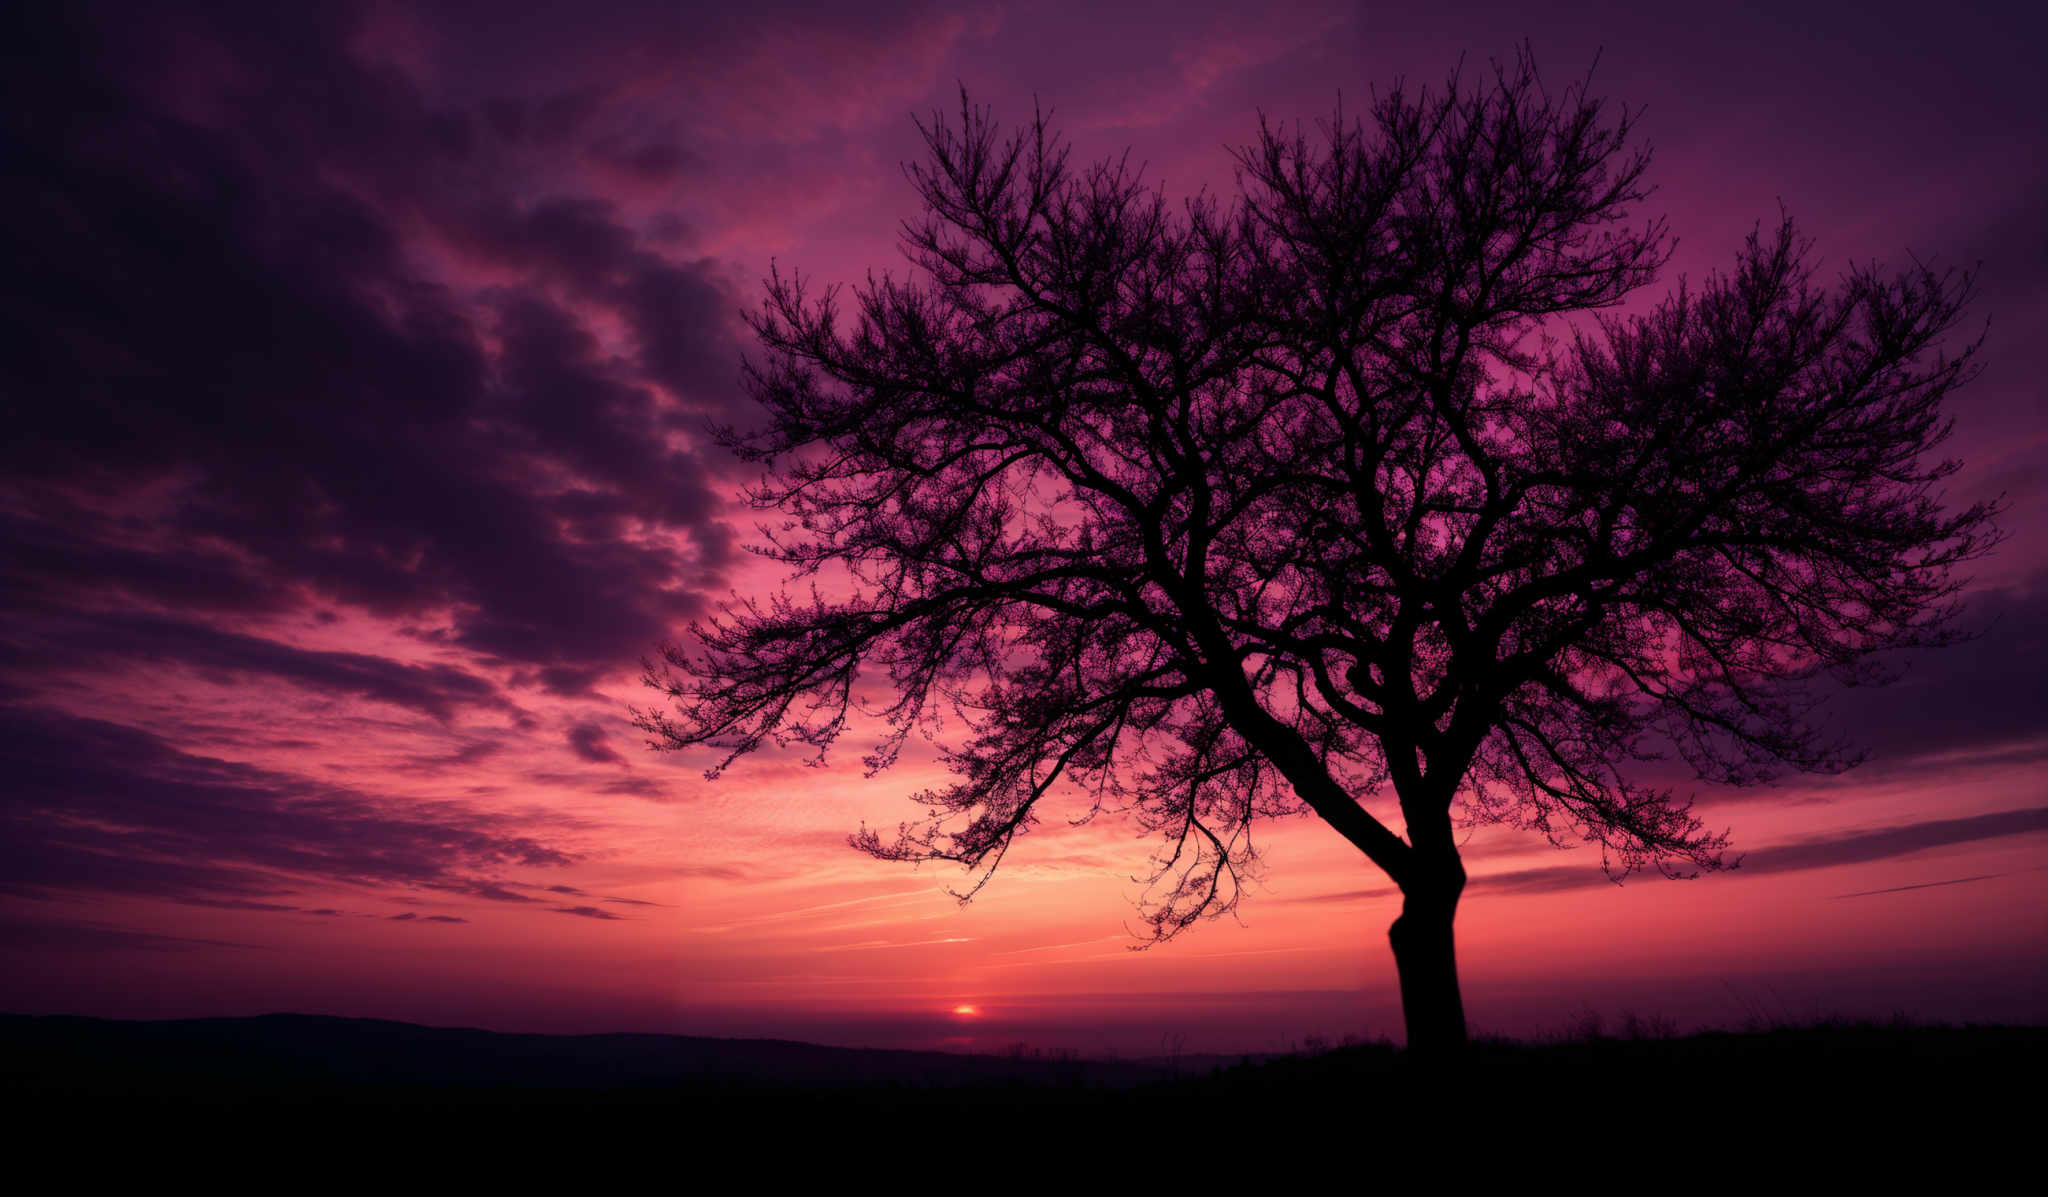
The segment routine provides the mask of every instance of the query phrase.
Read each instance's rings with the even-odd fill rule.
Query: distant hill
[[[1126,1061],[837,1048],[789,1041],[720,1039],[656,1034],[540,1035],[429,1027],[390,1021],[281,1014],[257,1017],[142,1022],[0,1014],[0,1095],[20,1107],[138,1113],[148,1119],[230,1105],[285,1123],[309,1107],[431,1110],[441,1118],[488,1110],[597,1111],[600,1126],[629,1110],[667,1128],[682,1109],[699,1135],[776,1125],[788,1114],[847,1130],[984,1109],[1034,1107],[1061,1124],[1077,1105],[1150,1126],[1157,1119],[1245,1113],[1273,1119],[1379,1117],[1444,1128],[1446,1111],[1483,1109],[1529,1119],[1634,1118],[1650,1125],[1853,1132],[1920,1119],[1968,1125],[1972,1141],[2028,1142],[2039,1119],[2038,1079],[2048,1062],[2048,1028],[1827,1025],[1679,1036],[1589,1037],[1540,1043],[1481,1042],[1454,1068],[1415,1060],[1388,1045],[1350,1046],[1309,1056]]]
[[[1207,1188],[1251,1173],[1263,1187],[1304,1179],[1334,1144],[1386,1175],[1525,1184],[1580,1154],[1621,1176],[1840,1189],[1861,1174],[1889,1189],[1914,1176],[1941,1175],[1943,1187],[1979,1187],[2037,1170],[2048,1028],[1844,1026],[1530,1044],[1480,1043],[1454,1067],[1415,1060],[1385,1044],[1258,1060],[1158,1061],[1097,1061],[834,1048],[795,1042],[654,1035],[521,1035],[303,1015],[148,1022],[0,1015],[0,1130],[20,1158],[63,1162],[70,1175],[99,1182],[126,1169],[157,1188],[174,1178],[318,1192],[350,1174],[405,1192],[433,1176],[474,1189],[496,1175],[517,1192],[542,1187],[542,1177],[664,1176],[686,1191],[782,1191],[807,1175],[844,1187],[850,1178],[972,1176],[977,1187],[1021,1188],[1039,1176],[1080,1193],[1105,1187],[1103,1168],[1173,1170]]]
[[[648,1034],[543,1035],[432,1027],[387,1020],[277,1014],[254,1017],[151,1021],[123,1021],[64,1016],[0,1015],[0,1086],[74,1094],[224,1094],[420,1088],[568,1091],[779,1089],[825,1090],[874,1087],[949,1088],[999,1086],[1124,1088],[1173,1078],[1176,1066],[1166,1061],[1084,1060],[1024,1053],[1000,1056],[830,1047],[793,1041]],[[1211,1068],[1219,1059],[1184,1060],[1180,1070]]]

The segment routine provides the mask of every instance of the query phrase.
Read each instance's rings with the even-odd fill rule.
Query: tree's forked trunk
[[[1404,899],[1403,913],[1389,928],[1389,936],[1396,961],[1409,1051],[1419,1055],[1440,1056],[1457,1053],[1466,1045],[1468,1038],[1457,972],[1453,926],[1458,890],[1462,889],[1462,874],[1448,892],[1409,893]]]

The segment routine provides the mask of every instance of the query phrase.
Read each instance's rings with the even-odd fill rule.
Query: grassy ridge
[[[1586,1028],[1545,1042],[1479,1041],[1455,1062],[1421,1060],[1382,1042],[1225,1064],[1211,1061],[1091,1061],[1059,1056],[977,1056],[833,1048],[800,1043],[649,1035],[541,1036],[421,1027],[402,1023],[295,1016],[148,1023],[0,1015],[0,1091],[19,1104],[163,1114],[206,1108],[285,1117],[295,1112],[392,1111],[457,1118],[519,1110],[668,1116],[685,1111],[700,1123],[825,1114],[842,1123],[961,1111],[1248,1111],[1404,1118],[1453,1105],[1537,1111],[1657,1109],[1733,1117],[1745,1111],[1828,1121],[1892,1113],[2039,1112],[2037,1081],[2048,1058],[2048,1028],[1835,1023],[1684,1035],[1636,1023],[1613,1035]]]

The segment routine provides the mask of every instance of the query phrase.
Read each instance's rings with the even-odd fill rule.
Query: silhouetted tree
[[[1376,98],[1369,120],[1326,124],[1315,138],[1267,125],[1238,157],[1241,196],[1171,205],[1122,160],[1076,169],[1044,117],[1010,137],[963,95],[959,120],[920,122],[930,158],[908,169],[925,207],[903,236],[918,275],[810,297],[800,276],[775,274],[753,326],[767,354],[746,371],[769,425],[730,442],[769,468],[751,503],[786,516],[760,550],[814,580],[808,597],[739,600],[647,671],[675,709],[639,715],[659,746],[713,745],[730,761],[770,741],[826,750],[865,706],[887,730],[865,764],[888,767],[911,731],[956,712],[967,733],[941,750],[958,783],[916,796],[929,818],[853,842],[882,859],[959,861],[983,884],[1053,787],[1070,784],[1164,838],[1142,909],[1157,939],[1237,905],[1259,817],[1312,810],[1397,883],[1405,903],[1390,931],[1412,1048],[1464,1042],[1452,920],[1465,881],[1455,825],[1503,822],[1598,846],[1611,876],[1652,865],[1674,876],[1722,867],[1726,836],[1705,829],[1682,798],[1632,777],[1630,765],[1674,751],[1701,777],[1736,783],[1851,763],[1806,722],[1805,682],[1823,671],[1869,677],[1873,651],[1941,641],[1959,584],[1951,570],[1992,541],[1987,506],[1947,512],[1936,487],[1955,465],[1927,456],[1948,432],[1940,400],[1969,375],[1974,344],[1945,355],[1968,277],[1859,267],[1822,286],[1790,221],[1751,237],[1733,267],[1635,316],[1600,314],[1652,279],[1669,254],[1663,223],[1627,224],[1649,157],[1583,84],[1549,92],[1525,57],[1481,81]],[[1367,806],[1391,787],[1402,834]]]

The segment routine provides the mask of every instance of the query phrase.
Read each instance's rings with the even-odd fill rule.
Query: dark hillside
[[[1678,1036],[1586,1037],[1542,1043],[1481,1042],[1457,1065],[1430,1064],[1384,1044],[1234,1062],[1111,1061],[847,1049],[776,1040],[724,1040],[661,1035],[524,1036],[370,1020],[277,1015],[254,1018],[130,1023],[68,1017],[0,1016],[0,1094],[18,1115],[67,1128],[116,1124],[186,1136],[233,1124],[255,1143],[323,1142],[352,1127],[436,1150],[433,1137],[465,1128],[501,1137],[531,1129],[557,1146],[632,1131],[648,1144],[682,1138],[705,1147],[750,1142],[787,1126],[850,1142],[957,1122],[1004,1133],[1094,1127],[1085,1138],[1158,1132],[1207,1141],[1199,1126],[1309,1134],[1309,1127],[1374,1129],[1484,1145],[1501,1135],[1635,1155],[1660,1142],[1719,1136],[1809,1155],[1851,1149],[1923,1153],[1965,1146],[1980,1160],[2032,1149],[2042,1117],[2038,1080],[2048,1062],[2048,1028],[1828,1025]]]

